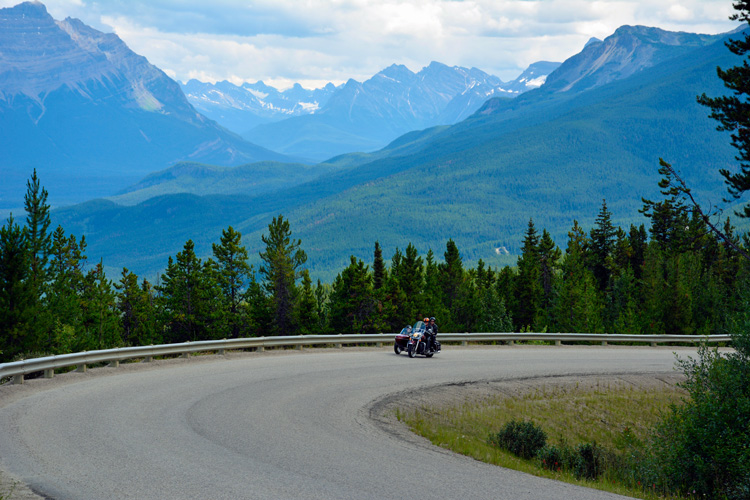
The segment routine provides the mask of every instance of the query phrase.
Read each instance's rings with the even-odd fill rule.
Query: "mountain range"
[[[181,160],[187,160],[230,166],[256,161],[292,161],[288,157],[250,143],[197,112],[185,97],[178,84],[144,58],[132,52],[117,35],[101,33],[76,19],[54,20],[40,2],[26,2],[11,8],[0,9],[0,148],[4,152],[0,158],[3,181],[0,185],[0,207],[18,206],[19,194],[17,186],[23,184],[35,167],[48,185],[55,185],[55,203],[78,201],[109,194],[153,171],[165,168]]]
[[[696,95],[704,92],[714,96],[726,92],[716,74],[716,67],[730,67],[738,62],[723,44],[731,35],[710,36],[668,32],[657,28],[625,25],[603,41],[594,41],[549,74],[544,85],[513,98],[492,98],[470,117],[452,126],[438,126],[404,134],[379,151],[344,155],[323,162],[331,171],[289,188],[252,195],[192,192],[157,196],[127,207],[109,200],[97,200],[53,212],[54,220],[74,234],[86,234],[90,253],[116,269],[122,266],[153,277],[189,238],[194,240],[198,252],[205,256],[228,224],[240,231],[251,255],[256,256],[271,218],[281,213],[290,220],[295,238],[300,237],[314,275],[329,279],[348,264],[350,254],[371,262],[373,243],[379,240],[386,257],[411,242],[424,254],[430,248],[440,257],[448,238],[453,238],[468,263],[482,259],[492,266],[514,261],[529,219],[549,231],[561,247],[575,218],[586,228],[591,226],[605,198],[616,224],[646,223],[638,213],[642,197],[658,197],[658,158],[674,163],[702,201],[716,201],[724,190],[717,170],[735,164],[727,135],[719,133],[707,110],[696,103]]]
[[[315,101],[316,106],[309,105],[306,112],[276,122],[261,124],[242,134],[248,140],[287,155],[321,161],[338,155],[355,151],[373,151],[381,148],[405,133],[437,125],[450,125],[469,117],[488,99],[496,96],[513,97],[541,85],[545,79],[560,63],[539,62],[532,65],[514,81],[505,82],[476,68],[450,67],[438,62],[433,62],[416,73],[401,65],[391,65],[364,82],[351,79],[340,87],[331,89],[331,94],[322,102]]]

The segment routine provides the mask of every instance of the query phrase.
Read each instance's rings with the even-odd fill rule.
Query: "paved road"
[[[75,374],[75,381],[39,381],[4,399],[0,389],[0,465],[49,498],[70,499],[355,499],[601,499],[621,497],[482,464],[415,440],[400,439],[370,417],[374,407],[411,387],[464,381],[497,380],[543,376],[624,373],[674,373],[674,354],[670,348],[542,347],[463,348],[448,347],[434,359],[400,357],[385,349],[319,350],[265,354],[168,364],[148,369],[102,368],[115,375]]]

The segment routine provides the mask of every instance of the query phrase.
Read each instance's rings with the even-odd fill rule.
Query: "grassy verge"
[[[488,463],[545,477],[625,495],[648,499],[665,497],[634,480],[630,483],[606,473],[596,480],[577,479],[572,472],[543,468],[538,459],[525,460],[492,445],[488,438],[512,420],[533,422],[546,432],[548,444],[574,447],[580,443],[594,443],[622,457],[642,449],[650,430],[670,404],[679,404],[684,392],[675,386],[649,387],[637,387],[627,384],[612,382],[584,386],[574,385],[530,389],[514,396],[500,395],[458,405],[437,407],[423,406],[416,409],[398,411],[396,416],[414,432],[427,438],[434,444]]]

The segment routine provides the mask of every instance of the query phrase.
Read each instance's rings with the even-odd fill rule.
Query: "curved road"
[[[638,347],[525,347],[461,348],[448,346],[434,359],[411,359],[384,349],[330,349],[199,359],[163,365],[98,369],[85,374],[70,374],[15,387],[0,387],[0,466],[23,480],[39,493],[54,499],[152,498],[157,499],[451,499],[461,498],[516,499],[600,499],[620,497],[479,463],[414,439],[399,439],[370,416],[379,402],[405,396],[410,388],[447,383],[564,375],[674,373],[674,349]],[[683,349],[682,356],[695,352]]]

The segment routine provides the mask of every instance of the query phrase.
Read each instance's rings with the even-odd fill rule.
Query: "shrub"
[[[541,428],[530,421],[518,421],[512,420],[505,425],[502,430],[495,435],[490,437],[490,443],[508,451],[524,459],[529,459],[535,456],[537,452],[545,446],[547,437],[545,432]]]
[[[708,498],[745,499],[750,498],[750,402],[750,319],[745,317],[745,322],[732,337],[736,352],[725,354],[701,345],[697,360],[690,358],[679,362],[687,378],[683,385],[690,395],[682,406],[672,406],[670,412],[657,429],[654,445],[655,457],[663,486],[669,490]]]

